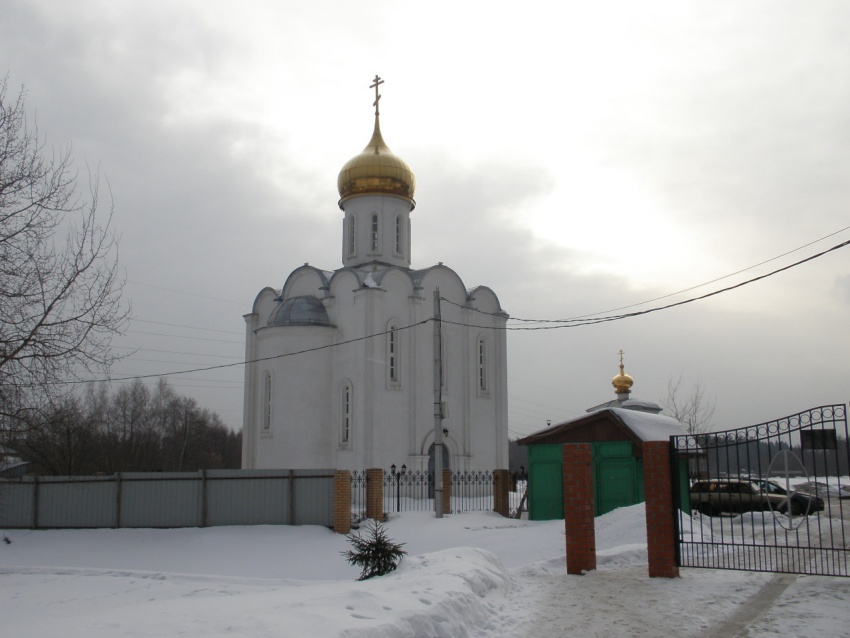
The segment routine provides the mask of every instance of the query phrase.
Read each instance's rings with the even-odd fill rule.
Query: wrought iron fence
[[[384,472],[384,512],[393,512],[434,510],[434,473],[425,471],[400,471],[393,468]],[[494,474],[489,471],[452,471],[451,476],[451,484],[450,513],[456,513],[466,511],[491,511],[493,507],[493,494]]]
[[[351,506],[352,520],[359,521],[366,518],[367,502],[367,481],[366,470],[356,470],[351,472]]]
[[[527,478],[520,478],[518,474],[516,478],[512,483],[509,493],[509,514],[511,518],[517,517],[518,511],[521,510],[527,512],[527,495],[528,483]]]
[[[683,511],[675,519],[678,529],[678,557],[680,566],[827,575],[850,576],[850,486],[846,481],[850,467],[850,440],[844,404],[818,407],[784,418],[740,429],[671,438],[675,496]]]
[[[410,471],[393,467],[383,472],[383,512],[388,513],[396,513],[408,511],[433,511],[435,507],[434,498],[434,473],[427,471]],[[490,471],[453,471],[451,475],[450,513],[470,511],[492,511],[494,507],[494,474]],[[366,517],[367,489],[367,470],[351,471],[351,511],[354,520],[361,520]]]
[[[493,511],[493,503],[494,474],[490,471],[470,471],[466,472],[453,472],[451,483],[451,511],[454,513],[466,511]]]
[[[384,512],[423,511],[434,510],[434,472],[422,471],[405,471],[393,469],[384,472],[383,481]]]

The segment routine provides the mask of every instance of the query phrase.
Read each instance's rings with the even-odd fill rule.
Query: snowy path
[[[648,579],[645,564],[612,568],[604,568],[581,577],[560,573],[515,575],[515,589],[509,595],[509,605],[500,612],[505,616],[512,615],[500,631],[481,635],[528,638],[551,636],[623,638],[666,635],[706,638],[755,638],[784,635],[800,638],[837,638],[845,636],[848,618],[847,602],[850,598],[850,579],[779,574],[685,569],[680,579]]]
[[[520,624],[521,631],[506,635],[534,637],[545,636],[593,636],[620,637],[669,635],[684,636],[702,636],[720,619],[725,619],[747,604],[771,575],[754,579],[752,574],[728,573],[721,575],[715,573],[687,574],[681,579],[648,579],[645,565],[592,572],[582,577],[562,575],[532,578],[530,590],[537,589],[530,598],[519,594],[514,603],[527,603],[526,621]]]
[[[707,632],[702,634],[702,638],[735,638],[748,635],[748,628],[771,608],[777,600],[797,579],[797,575],[781,574],[775,574],[763,588],[744,605],[724,621],[720,623]]]
[[[346,564],[339,552],[348,546],[344,538],[317,527],[258,527],[158,530],[14,530],[11,545],[0,544],[0,614],[6,635],[29,638],[60,634],[66,638],[112,638],[116,636],[182,636],[189,638],[248,635],[258,638],[310,637],[369,638],[450,637],[455,638],[538,638],[554,636],[605,638],[652,636],[747,638],[786,635],[798,638],[843,638],[850,623],[850,578],[776,576],[772,574],[684,568],[679,579],[648,579],[643,507],[621,508],[597,519],[598,569],[583,576],[566,575],[563,522],[512,521],[489,513],[471,513],[439,519],[415,512],[389,521],[390,536],[405,543],[409,553],[396,572],[371,581],[355,582],[357,570]]]

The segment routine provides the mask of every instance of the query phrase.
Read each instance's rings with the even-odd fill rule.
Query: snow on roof
[[[678,420],[668,416],[621,408],[607,408],[614,414],[643,441],[668,441],[670,436],[680,436],[688,434],[685,428]]]
[[[519,445],[526,445],[542,443],[556,443],[572,440],[570,431],[587,426],[594,427],[600,420],[611,419],[619,423],[620,427],[628,431],[634,442],[658,441],[667,442],[671,436],[688,437],[677,440],[677,449],[694,451],[699,448],[693,437],[689,437],[685,427],[674,418],[654,413],[634,409],[609,407],[604,408],[575,417],[549,428],[538,431],[518,441]]]
[[[630,399],[623,400],[615,399],[599,405],[587,409],[587,412],[592,412],[607,408],[618,407],[627,408],[633,410],[640,410],[645,412],[660,413],[663,408],[656,403],[649,401],[638,399]]]

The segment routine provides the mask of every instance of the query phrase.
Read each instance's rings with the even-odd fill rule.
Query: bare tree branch
[[[715,400],[707,396],[702,381],[698,378],[692,387],[689,395],[684,396],[681,390],[682,380],[681,372],[676,380],[672,378],[668,381],[667,398],[663,405],[668,413],[683,424],[686,428],[689,434],[695,435],[704,433],[711,430],[713,426],[712,420],[716,406]]]
[[[80,193],[70,151],[49,152],[36,127],[28,127],[23,89],[14,100],[7,100],[7,79],[0,79],[0,416],[6,417],[5,425],[34,423],[38,416],[63,401],[69,390],[64,384],[95,374],[106,376],[115,357],[110,347],[112,337],[126,330],[130,309],[121,302],[124,281],[118,270],[117,238],[112,229],[113,205],[103,214],[99,199],[100,174],[90,174],[86,197]]]

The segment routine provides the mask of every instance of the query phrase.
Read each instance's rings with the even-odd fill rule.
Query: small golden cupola
[[[348,161],[341,170],[338,177],[339,207],[343,208],[344,202],[353,197],[366,194],[382,194],[395,195],[408,201],[411,206],[410,211],[415,207],[414,194],[416,182],[414,174],[404,160],[392,153],[382,138],[379,119],[379,105],[380,95],[377,88],[384,82],[377,74],[370,88],[375,88],[375,123],[372,138],[362,152]]]
[[[619,352],[620,361],[619,366],[620,373],[612,379],[612,384],[616,393],[619,397],[624,394],[627,399],[634,381],[632,377],[624,372],[623,357],[624,353],[621,349]]]

